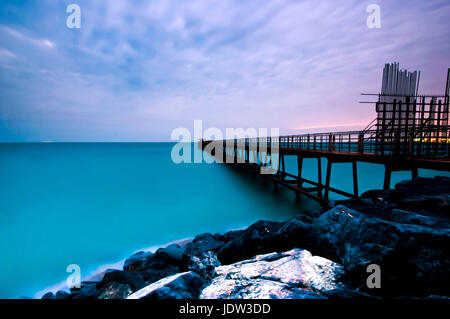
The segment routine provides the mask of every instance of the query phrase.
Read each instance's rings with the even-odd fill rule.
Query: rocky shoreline
[[[259,221],[244,230],[233,231],[222,234],[201,234],[183,245],[173,244],[153,252],[138,252],[125,261],[123,269],[106,271],[102,279],[94,282],[83,282],[81,288],[45,294],[42,299],[197,299],[282,298],[305,299],[365,299],[388,298],[445,298],[449,297],[450,261],[450,177],[419,178],[397,184],[395,189],[387,191],[368,191],[358,199],[345,201],[331,208],[305,212],[285,222]],[[379,265],[381,272],[381,288],[368,288],[367,279],[370,275],[366,267],[371,264]]]

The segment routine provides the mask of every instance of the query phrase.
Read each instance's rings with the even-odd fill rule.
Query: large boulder
[[[141,272],[146,284],[152,283],[164,278],[180,272],[180,268],[178,266],[168,265],[164,266],[162,265],[158,265],[158,268],[153,267],[149,267],[145,269]]]
[[[398,209],[393,209],[390,218],[395,222],[403,224],[408,224],[424,226],[439,229],[443,229],[450,228],[450,224],[448,219],[446,219],[430,216],[420,214]]]
[[[116,282],[109,282],[103,287],[102,291],[98,294],[98,299],[126,299],[131,293],[132,295],[132,291],[131,287],[127,284]]]
[[[361,213],[350,209],[344,206],[338,206],[321,215],[312,225],[311,238],[315,243],[315,251],[324,257],[339,261],[346,268],[348,275],[346,279],[364,291],[386,296],[412,295],[425,297],[430,294],[445,294],[450,276],[449,266],[450,262],[448,251],[450,244],[450,234],[449,229],[431,228],[435,223],[435,219],[423,218],[416,214],[409,214],[401,215],[401,211],[394,212],[393,218],[397,221],[368,217]],[[367,266],[371,264],[376,264],[381,267],[382,281],[382,289],[370,290],[366,287]]]
[[[273,236],[270,240],[273,247],[273,251],[283,252],[284,251],[290,250],[296,247],[300,247],[305,249],[309,249],[311,245],[309,237],[311,230],[311,225],[312,219],[306,215],[302,215],[291,219],[284,223],[281,227]]]
[[[144,262],[153,254],[150,252],[139,251],[127,259],[126,259],[124,263],[123,270],[127,271],[128,270],[134,272],[142,271]]]
[[[192,242],[186,245],[186,247],[183,258],[185,265],[187,265],[192,256],[196,256],[200,258],[209,252],[216,252],[225,245],[225,242],[220,239],[218,235],[213,235],[209,233],[207,233],[196,236]]]
[[[145,287],[129,296],[127,299],[197,299],[199,295],[201,287],[203,286],[204,282],[200,276],[193,272],[184,272],[160,280]]]
[[[188,265],[189,270],[193,271],[200,275],[203,279],[210,280],[216,275],[215,270],[216,267],[220,266],[220,262],[218,261],[217,256],[213,251],[203,252],[201,255],[191,255],[189,260]]]
[[[441,216],[447,217],[450,212],[450,178],[441,176],[433,178],[419,178],[404,181],[395,185],[395,189],[391,190],[380,190],[368,191],[360,196],[365,199],[371,199],[373,204],[377,205],[384,204],[389,208],[397,208],[422,214],[422,215]],[[370,209],[370,204],[363,208],[365,213]]]
[[[340,265],[324,258],[317,256],[313,256],[309,251],[298,249],[282,253],[274,253],[256,256],[249,260],[242,261],[234,264],[216,267],[217,276],[213,279],[212,283],[202,290],[200,298],[207,299],[261,299],[265,298],[282,299],[288,298],[301,299],[321,299],[326,298],[320,292],[336,289],[342,286],[339,281],[344,273],[344,268]]]
[[[70,289],[70,294],[71,292],[72,299],[96,299],[99,293],[97,289],[97,282],[86,281],[81,283],[81,287],[80,288],[76,288],[76,287]]]
[[[133,292],[145,286],[144,280],[141,274],[129,271],[112,270],[112,271],[106,272],[103,278],[97,285],[97,290],[101,291],[111,286],[112,283],[122,284],[128,286]],[[112,287],[116,287],[113,284]]]
[[[254,224],[224,245],[218,252],[218,259],[223,264],[230,264],[238,261],[247,259],[259,254],[262,254],[276,251],[276,247],[275,242],[271,240],[281,227],[284,224],[277,222],[263,221],[259,221]]]
[[[418,196],[429,195],[450,194],[450,178],[443,176],[437,176],[433,178],[425,178],[421,177],[410,180],[406,180],[395,185],[395,190],[404,194],[409,197]]]
[[[310,237],[315,247],[314,251],[322,256],[335,260],[341,260],[346,252],[346,245],[355,235],[361,222],[364,218],[364,215],[358,212],[341,205],[335,207],[323,214],[312,223],[311,228]]]
[[[176,244],[172,244],[166,247],[158,249],[153,255],[146,259],[145,265],[146,267],[157,264],[180,266],[182,265],[182,261],[183,255],[185,251],[185,247],[181,247],[180,245]]]
[[[124,264],[124,271],[139,273],[142,277],[144,282],[148,284],[159,280],[166,277],[186,270],[187,268],[183,258],[186,248],[177,244],[172,244],[166,247],[158,249],[155,253],[147,252],[138,252],[126,260]],[[132,286],[133,291],[135,290]]]
[[[57,291],[55,295],[55,299],[61,300],[66,299],[70,299],[70,294],[68,292],[60,290],[61,291]]]
[[[205,279],[210,280],[214,275],[215,267],[219,266],[220,264],[216,254],[219,249],[222,248],[226,243],[220,239],[225,239],[225,235],[213,235],[209,233],[205,233],[195,237],[193,241],[187,245],[183,259],[187,269],[195,272]],[[231,232],[228,238],[232,238]]]
[[[46,300],[54,299],[55,298],[55,294],[54,296],[53,292],[48,292],[44,294],[41,298],[41,299]]]

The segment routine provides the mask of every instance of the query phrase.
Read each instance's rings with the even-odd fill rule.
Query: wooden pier
[[[384,189],[389,189],[392,171],[411,171],[412,178],[417,177],[419,168],[443,171],[450,171],[450,133],[449,126],[439,128],[439,132],[428,132],[428,134],[441,136],[440,140],[430,138],[419,140],[414,137],[420,132],[410,133],[411,139],[401,142],[407,144],[406,148],[400,147],[398,141],[394,140],[383,139],[385,146],[377,145],[380,141],[377,135],[377,131],[365,131],[311,134],[276,137],[251,138],[217,141],[199,141],[199,147],[216,157],[217,162],[237,167],[262,176],[273,181],[275,185],[282,185],[292,190],[298,195],[304,195],[314,199],[323,204],[329,204],[329,193],[333,192],[351,198],[359,197],[358,185],[357,162],[364,162],[380,164],[385,166]],[[352,169],[353,192],[349,193],[330,186],[332,169],[334,163],[351,163]],[[317,159],[317,171],[318,181],[308,180],[302,176],[303,159]],[[286,171],[285,156],[297,156],[298,176],[291,174]],[[266,159],[275,156],[279,158],[278,163],[275,168],[269,166]],[[327,158],[326,177],[322,182],[322,158]],[[396,153],[399,149],[406,151],[406,154]],[[304,187],[305,184],[312,187]],[[446,138],[441,137],[445,134]]]

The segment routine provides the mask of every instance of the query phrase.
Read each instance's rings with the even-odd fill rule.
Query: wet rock
[[[218,251],[218,259],[223,264],[230,264],[234,262],[250,258],[256,255],[276,251],[276,248],[270,240],[277,232],[281,228],[283,224],[278,222],[262,221],[258,221],[226,244]]]
[[[172,244],[166,247],[158,249],[155,253],[145,252],[138,252],[124,262],[124,270],[128,270],[132,272],[140,273],[144,282],[147,284],[154,282],[171,275],[187,270],[187,264],[182,257],[185,255],[186,247],[176,244]],[[130,285],[133,291],[136,290],[134,286]],[[137,288],[143,288],[141,286]]]
[[[326,298],[319,292],[334,289],[341,286],[339,280],[344,274],[344,268],[340,265],[319,256],[313,256],[307,250],[295,249],[287,252],[260,255],[248,260],[229,265],[216,267],[217,276],[213,279],[212,283],[203,289],[200,297],[207,299],[240,299],[253,298],[257,299],[266,298],[280,299],[291,298]]]
[[[422,177],[411,180],[407,180],[399,183],[395,185],[395,190],[399,192],[404,194],[409,197],[416,196],[446,194],[444,195],[450,194],[450,177],[438,176],[434,178],[422,178]]]
[[[358,212],[341,205],[339,205],[328,211],[315,220],[311,226],[311,231],[310,238],[315,244],[315,252],[327,258],[335,260],[342,260],[346,252],[345,243],[351,240],[358,228],[364,216]]]
[[[390,217],[391,217],[392,221],[399,223],[406,224],[418,225],[423,226],[434,228],[450,228],[450,225],[448,221],[443,219],[430,216],[423,215],[407,211],[398,209],[393,209]]]
[[[200,235],[196,236],[192,242],[186,246],[186,254],[196,255],[204,253],[210,251],[215,252],[221,248],[225,243],[224,241],[226,237],[230,238],[235,238],[237,235],[228,234],[223,236],[217,235],[213,235],[209,233],[205,233]]]
[[[193,271],[200,275],[203,279],[210,280],[216,275],[215,270],[216,267],[220,266],[220,263],[217,258],[216,254],[211,251],[208,251],[200,255],[191,255],[188,266],[189,270]]]
[[[182,263],[182,258],[186,248],[180,246],[177,244],[173,244],[163,248],[159,249],[151,256],[146,260],[145,264],[146,266],[158,263],[164,264],[168,264],[176,266],[180,266]]]
[[[405,198],[397,202],[398,207],[403,209],[424,212],[432,212],[432,215],[436,215],[447,216],[450,212],[450,195],[428,195],[424,196],[409,198]]]
[[[234,239],[242,234],[245,230],[234,230],[227,232],[224,234],[218,234],[214,235],[214,237],[215,239],[224,243],[228,242]]]
[[[54,299],[55,297],[53,293],[54,292],[48,292],[46,293],[40,298],[46,300],[50,299]]]
[[[298,247],[309,248],[309,235],[311,231],[311,224],[312,220],[306,216],[301,216],[292,219],[283,224],[281,228],[274,234],[273,238],[270,239],[271,243],[275,249],[272,251],[286,251]]]
[[[160,280],[145,287],[129,296],[127,299],[195,299],[199,297],[200,290],[204,283],[203,279],[200,276],[193,272],[184,272]]]
[[[127,284],[116,282],[110,282],[104,286],[98,297],[98,299],[126,299],[133,292],[130,286]]]
[[[157,280],[166,276],[169,274],[180,272],[181,270],[185,270],[185,266],[183,260],[183,256],[186,248],[180,246],[176,244],[173,244],[167,247],[158,249],[155,253],[151,255],[146,258],[142,265],[144,279],[147,281],[151,281],[157,278]],[[158,272],[161,272],[161,275],[158,275]]]
[[[445,294],[446,286],[445,282],[450,279],[448,247],[450,246],[449,229],[435,229],[419,224],[433,225],[434,220],[408,214],[401,216],[399,211],[394,213],[395,218],[400,221],[412,222],[416,219],[420,220],[420,224],[403,223],[376,218],[368,217],[361,213],[350,209],[344,206],[337,206],[322,215],[312,223],[311,239],[315,241],[317,251],[320,255],[340,262],[346,269],[350,281],[364,292],[374,293],[385,296],[392,296],[406,294],[416,295],[439,294]],[[366,269],[369,264],[376,264],[381,266],[383,286],[375,291],[369,291],[365,285]]]
[[[125,271],[115,270],[106,273],[103,278],[101,282],[97,284],[97,288],[100,292],[105,289],[113,283],[123,284],[129,286],[132,291],[135,291],[145,286],[144,279],[140,273],[136,273],[129,271]]]
[[[330,299],[339,299],[360,300],[379,299],[381,298],[371,295],[346,287],[342,288],[343,287],[339,287],[339,288],[331,290],[322,291],[321,294],[327,298]]]
[[[166,265],[158,264],[157,267],[159,268],[152,268],[156,265],[152,265],[153,267],[148,268],[142,271],[141,273],[143,277],[146,284],[152,283],[157,281],[163,278],[170,276],[174,274],[180,273],[180,268],[176,266],[170,265]]]
[[[206,233],[198,236],[190,243],[186,247],[185,253],[183,257],[184,266],[188,270],[194,271],[209,280],[214,273],[214,268],[220,264],[217,258],[216,252],[226,244],[217,238],[225,238],[223,236]]]
[[[151,252],[145,252],[141,251],[132,255],[132,256],[125,260],[123,270],[129,270],[133,272],[141,271],[144,263],[152,254]]]
[[[71,288],[70,290],[72,297],[72,299],[96,299],[98,295],[98,291],[96,287],[98,283],[96,282],[82,282],[81,287],[82,288]]]
[[[66,299],[70,299],[70,294],[68,292],[64,291],[60,291],[62,290],[58,291],[57,291],[55,295],[55,299],[60,299],[58,300]]]

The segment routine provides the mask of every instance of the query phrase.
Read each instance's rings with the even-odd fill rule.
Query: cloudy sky
[[[382,69],[385,63],[398,61],[403,68],[422,70],[421,93],[443,94],[447,69],[450,65],[450,2],[446,0],[427,1],[349,0],[336,1],[266,0],[168,0],[148,1],[144,0],[112,1],[74,0],[66,1],[44,0],[35,1],[1,0],[0,5],[0,141],[169,141],[172,130],[178,127],[192,128],[194,119],[203,120],[204,127],[279,127],[282,133],[301,133],[307,131],[360,128],[376,117],[372,105],[359,103],[361,92],[376,92],[380,90]],[[72,3],[80,5],[82,21],[81,29],[68,29],[66,7]],[[366,24],[368,5],[373,3],[381,6],[381,29],[369,29]]]

